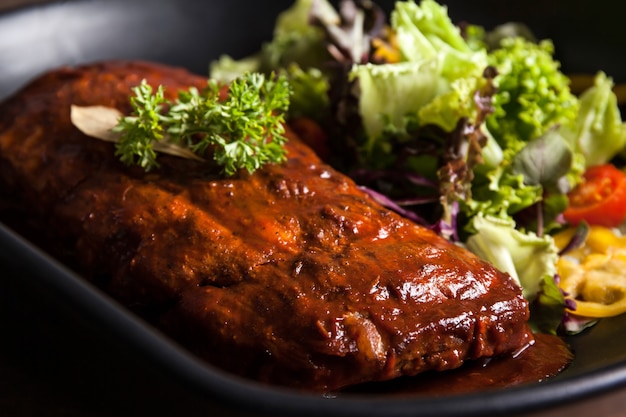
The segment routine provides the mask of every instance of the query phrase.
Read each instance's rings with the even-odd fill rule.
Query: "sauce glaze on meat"
[[[207,80],[178,69],[142,62],[108,62],[52,71],[42,76],[0,106],[0,178],[3,194],[16,200],[31,223],[46,233],[55,250],[74,253],[77,270],[131,309],[136,310],[212,364],[264,382],[325,391],[368,381],[379,381],[434,370],[455,369],[468,360],[510,354],[534,341],[527,323],[529,306],[512,279],[458,246],[376,204],[347,177],[327,166],[290,131],[286,164],[267,166],[251,175],[245,172],[228,179],[218,178],[216,168],[168,156],[160,156],[161,168],[147,173],[116,161],[112,144],[84,136],[70,122],[70,105],[106,105],[128,113],[130,89],[145,79],[153,85],[164,84],[170,97],[189,85],[204,86]]]

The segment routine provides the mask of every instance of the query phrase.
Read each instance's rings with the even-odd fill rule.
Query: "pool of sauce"
[[[470,362],[455,370],[439,372],[435,371],[425,373],[412,377],[405,377],[390,381],[362,384],[345,390],[336,394],[349,393],[373,393],[389,395],[400,395],[409,394],[413,395],[436,396],[462,394],[506,388],[522,384],[543,382],[555,376],[565,369],[572,361],[573,355],[566,343],[560,337],[544,334],[536,334],[534,344],[529,346],[516,355],[491,358],[487,360]]]

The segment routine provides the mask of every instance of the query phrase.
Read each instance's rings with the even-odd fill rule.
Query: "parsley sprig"
[[[203,91],[193,87],[179,93],[176,101],[169,101],[164,96],[164,86],[159,86],[155,91],[145,80],[133,90],[134,95],[130,100],[133,110],[132,114],[121,118],[113,131],[120,133],[120,137],[116,144],[116,155],[126,164],[137,164],[148,171],[158,166],[155,144],[164,141],[187,148],[200,157],[211,154],[226,176],[233,175],[238,169],[245,168],[250,173],[267,163],[279,163],[286,159],[284,128],[284,115],[288,109],[291,89],[285,76],[266,76],[259,73],[248,73],[229,83],[227,97],[221,97],[220,85],[211,79]]]

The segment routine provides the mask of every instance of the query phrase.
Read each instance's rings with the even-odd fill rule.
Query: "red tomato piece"
[[[626,174],[610,163],[589,167],[584,174],[584,181],[568,194],[569,206],[563,214],[566,221],[574,225],[584,221],[591,225],[599,225],[607,227],[617,227],[626,219]]]

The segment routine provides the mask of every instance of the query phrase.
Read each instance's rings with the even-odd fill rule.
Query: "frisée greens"
[[[568,205],[567,193],[580,183],[586,167],[608,162],[626,146],[626,125],[622,122],[611,78],[601,72],[596,75],[594,85],[578,97],[570,91],[569,80],[554,57],[555,47],[550,40],[535,40],[528,28],[516,23],[489,29],[470,24],[460,26],[451,21],[446,7],[433,0],[399,0],[389,16],[373,2],[344,0],[336,10],[327,0],[298,0],[277,19],[273,40],[264,45],[257,54],[238,60],[225,56],[211,64],[211,77],[226,83],[248,72],[279,73],[291,81],[293,93],[288,115],[313,119],[328,132],[333,155],[329,161],[348,174],[378,201],[459,244],[464,245],[517,280],[531,304],[532,323],[537,331],[555,333],[561,329],[567,305],[572,307],[557,285],[556,263],[559,256],[552,234],[564,226],[561,215]]]

